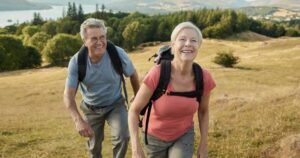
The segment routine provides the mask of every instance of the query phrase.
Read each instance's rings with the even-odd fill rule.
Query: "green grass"
[[[209,70],[215,79],[217,86],[211,96],[210,108],[209,153],[210,157],[217,158],[245,158],[270,157],[266,151],[276,151],[279,142],[286,137],[300,133],[300,46],[300,38],[287,38],[271,40],[264,42],[247,42],[212,40],[205,40],[196,61]],[[0,73],[0,114],[1,118],[0,125],[0,158],[7,158],[24,157],[55,158],[88,157],[85,147],[85,139],[80,137],[76,132],[73,122],[64,106],[62,98],[66,74],[66,68],[46,68],[48,69],[24,70]],[[154,64],[146,61],[152,54],[157,51],[159,46],[153,46],[136,51],[129,54],[135,65],[141,78],[145,75]],[[219,50],[232,50],[236,56],[240,57],[241,61],[236,68],[228,69],[215,64],[211,61]],[[107,157],[112,157],[109,128],[106,128],[103,155]],[[196,142],[199,142],[199,130],[196,126]],[[127,85],[130,96],[132,93],[131,88]],[[131,157],[131,152],[129,148],[127,157]],[[76,101],[80,102],[79,94]]]

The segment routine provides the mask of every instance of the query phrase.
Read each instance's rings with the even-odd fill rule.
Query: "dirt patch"
[[[300,134],[295,134],[297,135],[292,135],[284,138],[279,141],[275,146],[267,148],[263,153],[263,157],[270,158],[299,158],[300,156]]]

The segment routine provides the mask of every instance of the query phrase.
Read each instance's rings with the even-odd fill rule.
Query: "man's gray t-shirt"
[[[86,75],[83,81],[79,85],[81,94],[85,103],[95,106],[102,106],[102,107],[110,105],[122,97],[122,92],[121,79],[119,74],[115,70],[110,59],[107,49],[104,54],[100,60],[95,64],[92,63],[89,57],[87,63]],[[78,83],[78,64],[77,66],[78,58],[78,51],[71,59],[69,63],[68,70],[68,76],[66,82],[66,86],[69,88],[76,88]],[[121,60],[124,73],[126,77],[133,75],[134,71],[135,71],[132,63],[128,57],[125,51],[121,48],[116,46],[119,56]]]

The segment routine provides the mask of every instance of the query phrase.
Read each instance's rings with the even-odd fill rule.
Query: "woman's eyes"
[[[188,39],[182,38],[180,38],[179,41],[186,41]],[[192,42],[197,42],[197,40],[193,39],[189,40]]]

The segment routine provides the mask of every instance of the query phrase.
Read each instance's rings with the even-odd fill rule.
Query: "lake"
[[[8,11],[0,11],[0,27],[2,27],[16,23],[20,23],[32,20],[34,12],[38,12],[44,20],[47,19],[51,19],[55,20],[63,15],[63,11],[64,9],[66,13],[68,8],[68,6],[67,5],[65,6],[52,6],[52,8],[51,9],[41,10],[28,10]],[[96,8],[96,6],[94,5],[82,5],[82,6],[84,13],[88,13],[95,12]]]

